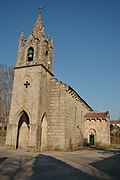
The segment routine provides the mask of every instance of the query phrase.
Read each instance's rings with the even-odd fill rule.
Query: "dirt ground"
[[[120,149],[119,147],[115,149],[108,150],[102,151],[104,150],[93,150],[93,149],[77,151],[73,152],[41,152],[37,153],[27,152],[24,151],[19,149],[17,150],[5,150],[4,146],[0,145],[0,180],[56,180],[79,180],[83,179],[87,180],[98,179],[102,180],[107,179],[120,179]]]

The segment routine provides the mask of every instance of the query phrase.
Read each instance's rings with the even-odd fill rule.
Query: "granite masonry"
[[[93,110],[79,95],[77,92],[68,85],[63,83],[55,78],[53,72],[53,62],[54,46],[53,42],[50,37],[45,35],[44,30],[44,26],[42,22],[42,17],[40,12],[34,27],[27,40],[24,39],[24,32],[23,30],[19,40],[18,55],[15,68],[14,80],[13,87],[11,105],[9,121],[7,129],[6,143],[6,147],[13,149],[19,148],[24,149],[31,151],[50,150],[63,150],[76,149],[83,145],[86,140],[90,145],[94,145],[99,142],[103,144],[110,144],[110,137],[109,114],[108,112],[96,113]]]

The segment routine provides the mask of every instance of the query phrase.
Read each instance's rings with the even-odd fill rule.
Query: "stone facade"
[[[89,141],[87,142],[91,143],[93,142],[90,142],[93,136],[94,139],[92,140],[95,142],[92,143],[96,144],[98,143],[101,144],[110,144],[110,125],[109,121],[110,117],[108,112],[103,113],[99,113],[91,112],[92,113],[87,113],[85,116],[85,138]]]
[[[103,141],[103,136],[107,133],[108,139],[104,140],[104,143],[109,144],[109,122],[108,119],[101,122],[97,121],[96,124],[92,122],[91,123],[86,121],[85,116],[88,113],[93,112],[92,108],[73,90],[70,86],[59,81],[54,77],[53,72],[53,61],[54,45],[52,41],[49,36],[45,36],[44,31],[44,26],[42,22],[42,17],[40,13],[34,27],[27,40],[24,39],[24,31],[22,31],[19,41],[18,55],[15,70],[13,88],[9,122],[7,129],[6,144],[7,147],[15,149],[18,148],[37,151],[38,150],[48,150],[52,149],[57,150],[65,150],[73,148],[77,148],[83,144],[84,140],[87,136],[88,131],[92,128],[97,129],[96,132],[101,134],[99,130],[104,129],[104,135],[98,138],[98,141]]]

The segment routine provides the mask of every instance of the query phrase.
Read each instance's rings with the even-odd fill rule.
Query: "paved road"
[[[83,179],[88,180],[98,179],[102,180],[107,179],[120,179],[120,149],[116,149],[107,151],[97,150],[85,150],[73,152],[48,152],[36,153],[26,152],[19,150],[2,150],[1,148],[0,153],[0,180],[55,180],[79,180]]]

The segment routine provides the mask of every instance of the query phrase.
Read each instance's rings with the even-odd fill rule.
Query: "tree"
[[[11,65],[11,67],[6,66],[8,65],[0,64],[0,119],[3,120],[7,121],[8,119],[10,107],[11,95],[13,81],[14,73],[14,69]]]

